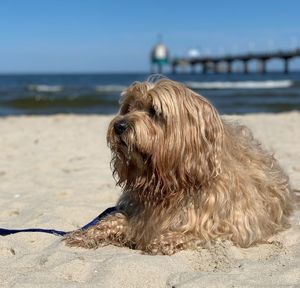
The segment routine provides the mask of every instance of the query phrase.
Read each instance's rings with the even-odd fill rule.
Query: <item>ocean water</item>
[[[148,74],[40,74],[38,75],[0,75],[0,116],[15,115],[28,115],[65,113],[88,114],[113,114],[118,111],[120,94],[128,85],[135,81],[145,81],[150,75]],[[295,110],[300,110],[300,72],[294,72],[286,75],[281,73],[255,74],[230,74],[207,75],[197,74],[185,74],[165,75],[171,79],[185,83],[189,87],[207,98],[215,105],[221,114],[240,114],[262,112],[279,112]]]

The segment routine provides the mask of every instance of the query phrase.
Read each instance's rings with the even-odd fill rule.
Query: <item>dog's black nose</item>
[[[121,120],[117,122],[114,125],[114,129],[116,133],[116,134],[120,135],[126,130],[128,126],[128,122],[125,120]]]

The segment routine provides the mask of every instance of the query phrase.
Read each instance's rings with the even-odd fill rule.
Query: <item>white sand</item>
[[[65,247],[56,236],[38,233],[24,233],[0,238],[0,287],[238,287],[300,287],[300,212],[296,211],[291,229],[275,237],[277,242],[247,249],[237,248],[226,242],[196,251],[184,251],[171,256],[148,256],[132,250],[110,246],[96,250],[88,250]],[[0,118],[0,227],[18,228],[23,227],[39,227],[72,230],[84,225],[107,207],[112,206],[118,197],[120,190],[114,183],[109,166],[110,152],[106,145],[106,129],[111,117],[101,116],[68,116],[60,115],[47,117],[16,117]],[[294,112],[276,115],[251,115],[230,117],[248,125],[267,147],[274,152],[289,175],[294,188],[300,189],[300,113]]]

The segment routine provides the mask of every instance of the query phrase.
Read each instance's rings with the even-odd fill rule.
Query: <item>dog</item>
[[[120,111],[108,126],[107,141],[112,153],[112,169],[118,185],[122,187],[122,194],[117,204],[118,212],[108,216],[102,221],[87,230],[71,233],[64,239],[67,245],[88,248],[95,248],[110,244],[138,249],[150,254],[164,254],[169,255],[184,249],[190,249],[213,242],[218,239],[230,240],[235,246],[246,247],[260,243],[266,243],[271,236],[289,227],[289,217],[292,212],[292,194],[287,177],[274,157],[263,149],[247,127],[223,120],[209,101],[181,84],[167,79],[160,79],[155,82],[134,82],[122,95]]]

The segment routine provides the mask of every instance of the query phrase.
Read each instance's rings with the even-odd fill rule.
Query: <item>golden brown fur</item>
[[[109,244],[130,247],[152,253],[172,254],[179,250],[189,248],[218,238],[230,240],[238,246],[245,247],[265,241],[272,235],[288,227],[288,218],[292,211],[291,196],[288,179],[273,156],[266,152],[254,138],[248,128],[222,120],[216,110],[206,99],[190,90],[183,85],[167,79],[161,79],[155,83],[145,82],[132,84],[123,94],[120,112],[112,121],[108,129],[107,139],[112,152],[112,163],[113,173],[123,190],[122,195],[117,204],[120,213],[109,216],[97,225],[87,230],[73,233],[65,239],[68,245],[92,248]]]

